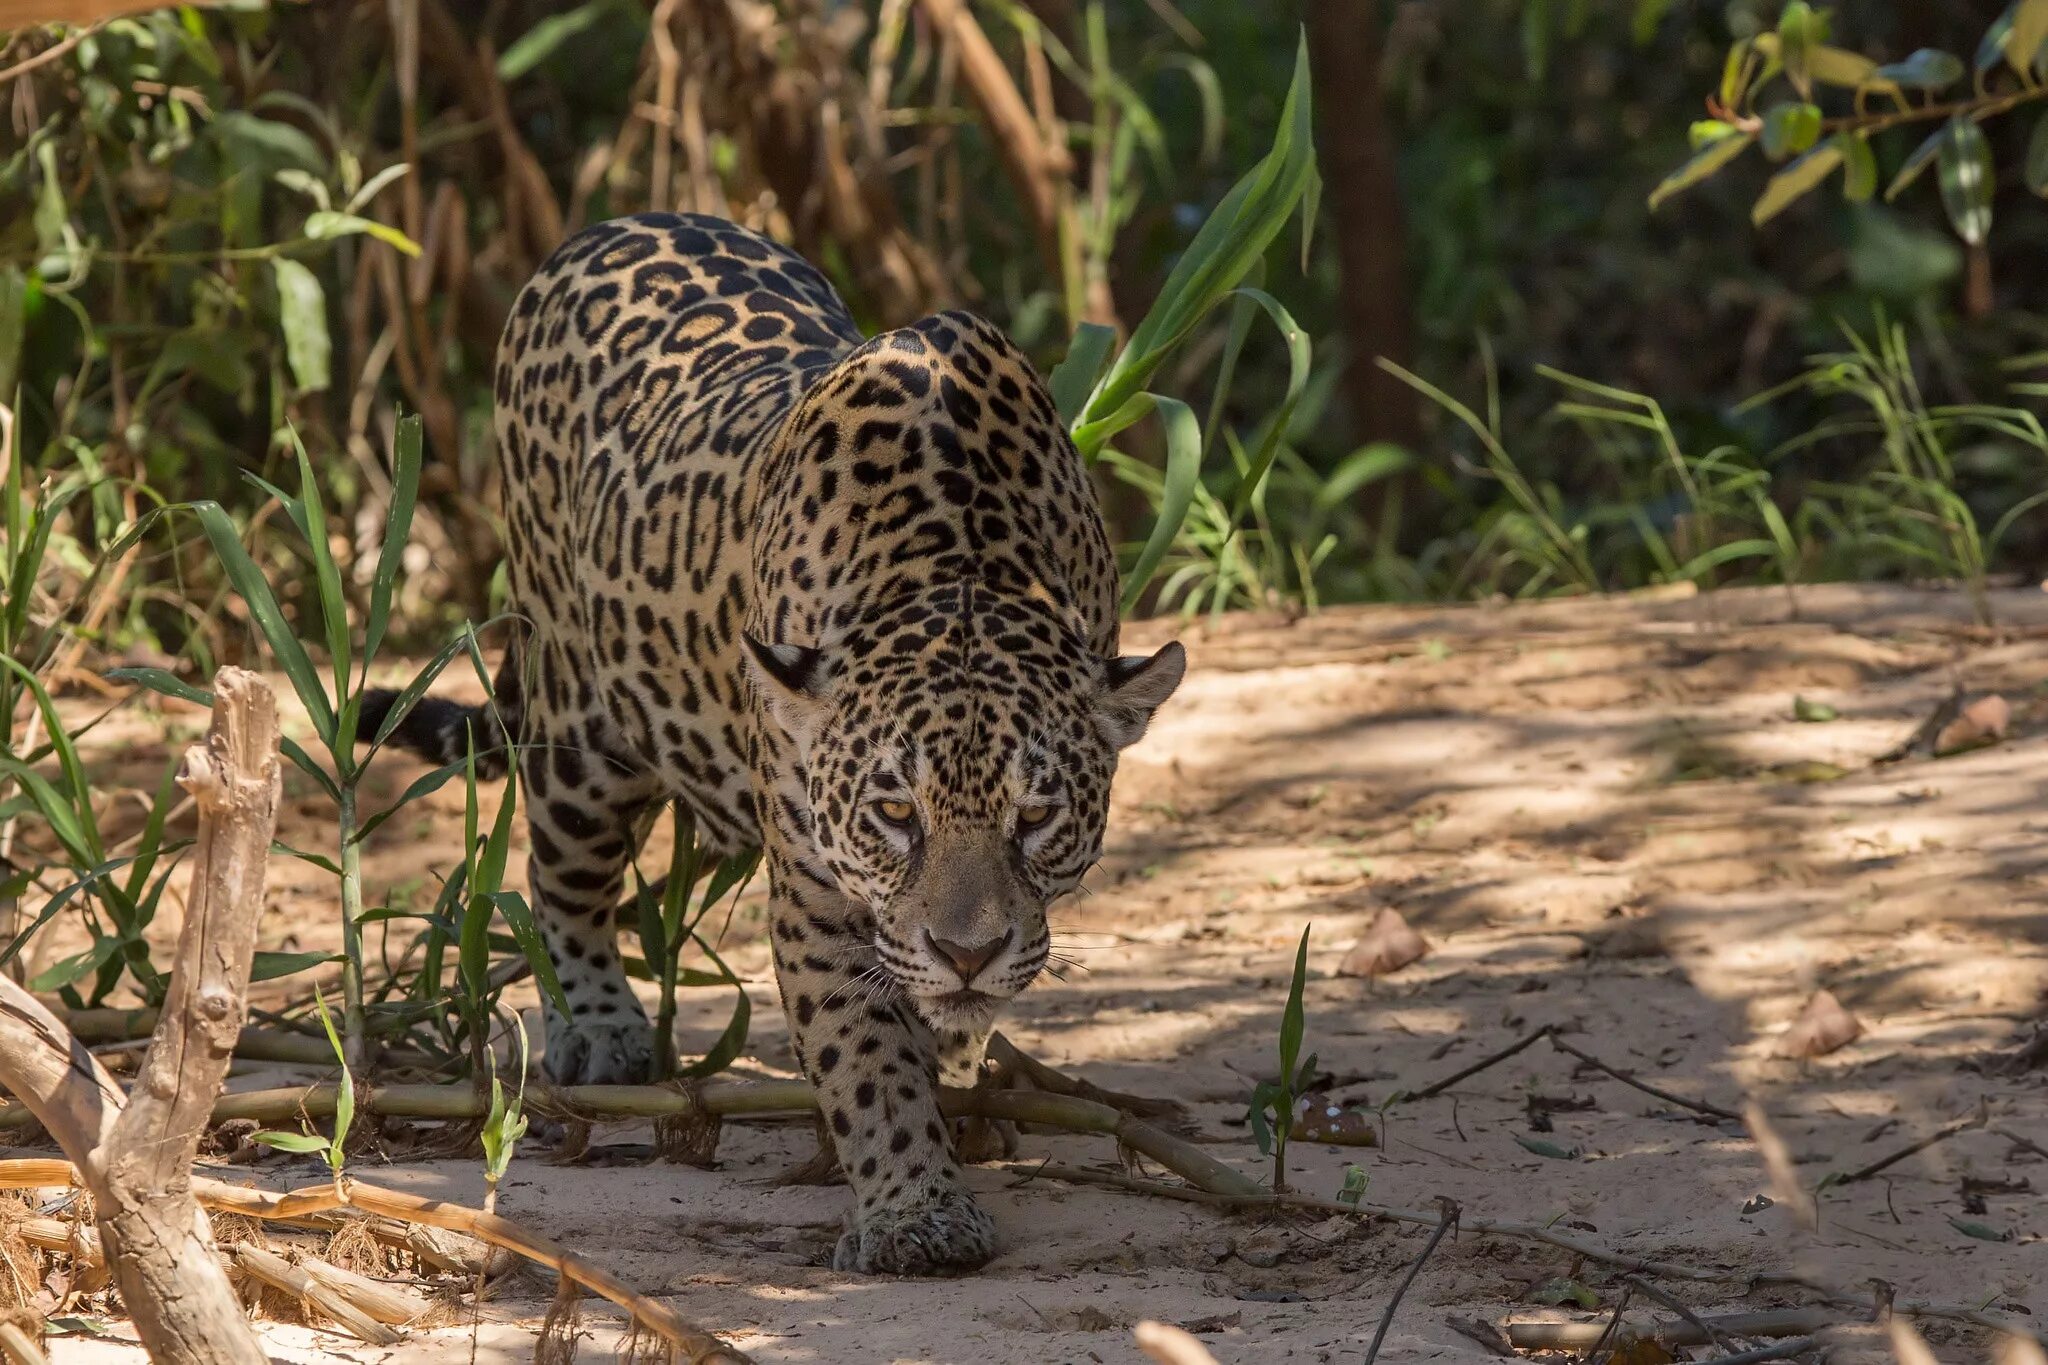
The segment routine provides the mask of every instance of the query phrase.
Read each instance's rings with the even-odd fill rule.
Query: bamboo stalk
[[[344,1295],[316,1278],[304,1267],[295,1265],[272,1252],[252,1244],[241,1244],[233,1248],[232,1254],[237,1268],[261,1282],[302,1302],[358,1338],[374,1345],[389,1345],[398,1342],[401,1334],[380,1322],[354,1304]]]

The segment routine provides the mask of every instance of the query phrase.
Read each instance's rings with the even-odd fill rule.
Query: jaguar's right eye
[[[900,827],[908,827],[915,823],[915,808],[910,802],[898,800],[882,800],[873,803],[875,810],[886,823]]]

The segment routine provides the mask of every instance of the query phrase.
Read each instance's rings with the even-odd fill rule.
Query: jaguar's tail
[[[509,768],[511,754],[509,732],[517,730],[522,690],[515,651],[507,653],[493,682],[492,697],[484,704],[472,705],[432,696],[420,697],[400,719],[385,740],[387,744],[412,752],[438,765],[460,762],[474,745],[477,776],[492,779],[503,777]],[[372,689],[365,694],[358,729],[358,743],[370,743],[380,734],[401,693],[390,689]]]

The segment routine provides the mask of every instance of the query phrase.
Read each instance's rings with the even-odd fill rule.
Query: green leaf
[[[1835,136],[1832,140],[1842,152],[1844,160],[1844,196],[1852,203],[1867,202],[1875,192],[1877,180],[1877,168],[1875,159],[1866,137],[1861,134],[1844,132]]]
[[[1125,583],[1123,608],[1127,613],[1134,607],[1183,526],[1198,483],[1201,460],[1201,433],[1193,411],[1180,400],[1148,393],[1164,424],[1167,450],[1164,488],[1156,521]]]
[[[1924,91],[1941,91],[1964,77],[1966,69],[1961,59],[1948,52],[1922,47],[1900,61],[1879,67],[1871,74],[1874,80],[1887,82],[1906,88]]]
[[[1875,78],[1879,65],[1870,58],[1846,49],[1829,46],[1817,46],[1808,55],[1809,70],[1814,80],[1824,84],[1851,89],[1861,89],[1888,84]]]
[[[125,667],[112,670],[103,675],[109,681],[131,683],[154,692],[210,708],[214,699],[210,693],[187,682],[167,670],[153,667]]]
[[[1077,329],[1064,359],[1052,371],[1049,382],[1056,409],[1063,423],[1071,428],[1080,414],[1115,342],[1115,330],[1103,324],[1083,321]]]
[[[417,413],[399,420],[394,443],[393,487],[378,560],[373,578],[363,651],[363,666],[366,672],[381,645],[389,622],[391,603],[409,539],[423,461],[423,421]]]
[[[750,1028],[751,1002],[744,988],[737,988],[733,1012],[719,1038],[702,1058],[678,1070],[681,1077],[698,1078],[713,1075],[728,1068],[744,1049]]]
[[[2008,13],[2011,19],[2011,28],[2003,47],[2004,58],[2024,81],[2031,81],[2044,46],[2048,41],[2048,0],[2017,0]]]
[[[500,79],[508,83],[518,80],[550,58],[567,41],[592,27],[611,6],[612,0],[588,0],[577,8],[543,19],[513,42],[499,58],[497,70]]]
[[[281,324],[286,343],[288,361],[297,387],[302,391],[324,391],[330,384],[331,341],[324,291],[316,275],[306,265],[284,256],[272,260],[278,293]]]
[[[1229,518],[1233,525],[1239,523],[1277,456],[1290,421],[1310,377],[1312,361],[1309,336],[1296,323],[1290,312],[1264,290],[1245,285],[1232,293],[1263,308],[1287,346],[1289,358],[1289,380],[1279,405],[1267,415],[1259,445],[1240,474],[1239,484],[1231,500]]]
[[[292,124],[261,118],[242,110],[226,109],[214,115],[212,126],[227,147],[229,155],[242,164],[268,165],[274,168],[295,167],[317,178],[325,178],[329,170],[326,158],[312,138]]]
[[[326,514],[313,464],[295,428],[288,426],[300,477],[300,492],[297,500],[282,499],[304,533],[315,572],[315,585],[337,699],[345,703],[335,737],[329,741],[338,764],[346,771],[354,750],[356,705],[349,700],[351,665],[347,604],[340,573],[329,540]]]
[[[1761,226],[1818,185],[1843,161],[1843,150],[1832,140],[1815,148],[1772,177],[1750,212],[1753,224]]]
[[[346,1063],[346,1054],[324,1000],[324,995],[316,984],[315,999],[317,1012],[337,1062],[341,1067],[337,1088],[333,1135],[328,1157],[330,1164],[338,1173],[341,1169],[345,1139],[353,1120],[355,1101],[353,1077]]]
[[[237,594],[241,597],[279,665],[286,674],[323,741],[333,744],[336,718],[329,698],[306,652],[281,611],[269,585],[241,543],[239,533],[226,512],[217,502],[205,501],[191,506]]]
[[[1973,246],[1982,244],[1988,236],[1992,221],[1992,203],[1995,181],[1990,149],[1980,126],[1960,116],[1951,120],[1938,156],[1939,179],[1942,201],[1952,225],[1963,241]]]
[[[91,948],[59,960],[34,977],[27,983],[30,991],[40,993],[52,992],[69,985],[98,970],[123,948],[123,941],[115,935],[107,935],[98,939]]]
[[[1749,84],[1753,77],[1754,67],[1750,60],[1754,50],[1752,39],[1744,38],[1731,45],[1725,59],[1719,90],[1719,103],[1725,110],[1738,111],[1749,92]]]
[[[2024,179],[2029,190],[2039,196],[2048,197],[2048,112],[2044,112],[2036,122],[2029,137],[2024,163]]]
[[[389,225],[353,214],[322,210],[309,215],[304,230],[307,237],[316,240],[325,240],[354,235],[368,235],[393,247],[405,255],[416,257],[421,254],[420,246],[398,229]]]
[[[1822,110],[1810,103],[1781,103],[1766,111],[1763,124],[1762,143],[1765,153],[1775,160],[1800,154],[1813,147],[1818,140],[1822,124]]]
[[[1414,457],[1404,447],[1388,442],[1374,442],[1356,450],[1339,462],[1316,487],[1314,500],[1317,507],[1326,510],[1342,505],[1361,489],[1370,484],[1404,471],[1414,463]]]
[[[1839,712],[1831,705],[1795,695],[1792,705],[1792,716],[1797,721],[1808,723],[1822,723],[1831,722],[1839,718]]]
[[[1824,21],[1805,0],[1789,0],[1782,13],[1777,32],[1779,56],[1786,77],[1802,96],[1809,93],[1811,86],[1810,57],[1824,35],[1825,27]]]
[[[276,1149],[297,1154],[325,1153],[331,1144],[329,1139],[320,1136],[276,1131],[261,1131],[251,1135],[251,1140]]]
[[[20,371],[20,360],[26,328],[29,285],[27,277],[17,265],[0,266],[0,399],[12,407]]]
[[[1937,160],[1947,139],[1947,131],[1945,127],[1927,136],[1904,161],[1884,195],[1886,202],[1893,201]]]
[[[1305,927],[1299,943],[1290,984],[1289,995],[1283,1013],[1279,1042],[1280,1072],[1283,1084],[1290,1085],[1295,1074],[1300,1048],[1305,1032],[1304,996],[1307,970],[1308,948],[1312,925]],[[1291,1122],[1291,1115],[1281,1115],[1283,1122]]]
[[[1526,1150],[1536,1155],[1550,1159],[1578,1161],[1582,1153],[1576,1148],[1567,1149],[1554,1143],[1520,1134],[1515,1134],[1515,1141]]]
[[[1547,69],[1552,35],[1551,0],[1523,0],[1521,7],[1522,28],[1521,32],[1525,72],[1529,81],[1538,82],[1542,80]]]
[[[1956,1230],[1964,1235],[1975,1239],[1992,1242],[2006,1242],[2012,1240],[2013,1235],[2010,1230],[1997,1229],[1982,1223],[1959,1219],[1952,1216],[1948,1220]]]
[[[341,961],[340,957],[332,953],[310,952],[256,951],[254,955],[250,981],[254,983],[283,978],[322,964]]]
[[[565,1018],[570,1012],[569,1005],[532,913],[524,898],[515,892],[500,890],[492,894],[491,901],[505,921],[514,939],[533,972],[536,982],[556,1010]]]
[[[1370,1175],[1366,1168],[1353,1164],[1346,1167],[1342,1186],[1336,1197],[1339,1202],[1355,1206],[1359,1203],[1369,1184]]]
[[[2004,57],[2006,47],[2012,34],[2018,4],[2013,4],[1984,33],[1976,51],[1974,65],[1976,74],[1981,82]]]

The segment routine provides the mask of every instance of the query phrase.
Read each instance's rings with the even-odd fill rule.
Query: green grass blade
[[[1123,608],[1127,613],[1134,607],[1178,535],[1187,516],[1198,483],[1201,460],[1201,429],[1191,409],[1179,400],[1151,394],[1164,424],[1167,448],[1165,485],[1156,521],[1125,584]]]
[[[363,663],[365,671],[377,654],[388,628],[392,600],[414,517],[423,458],[422,418],[417,413],[399,420],[394,449],[393,487],[380,554],[374,575],[366,623]]]
[[[1077,329],[1065,357],[1050,375],[1049,385],[1056,409],[1063,424],[1071,428],[1079,416],[1115,342],[1115,329],[1099,323],[1083,322]]]
[[[241,598],[310,717],[320,738],[332,750],[336,739],[336,717],[328,695],[305,650],[285,618],[270,587],[247,552],[231,519],[218,502],[204,501],[191,506],[232,585]]]

